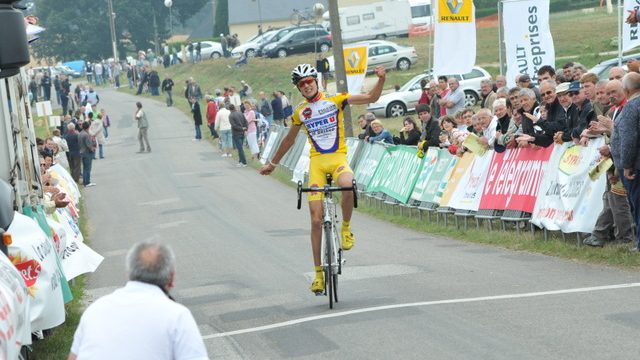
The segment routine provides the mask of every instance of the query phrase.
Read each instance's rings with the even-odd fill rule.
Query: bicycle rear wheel
[[[333,254],[332,227],[331,223],[324,223],[325,243],[325,292],[328,293],[329,299],[329,303],[330,309],[333,309],[334,298],[335,294],[334,283],[334,277],[335,275],[333,271],[332,260],[333,262]]]

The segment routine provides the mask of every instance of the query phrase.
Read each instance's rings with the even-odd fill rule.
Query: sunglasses
[[[297,84],[298,88],[308,85],[313,84],[311,83],[315,82],[315,79],[311,77],[303,79],[301,79]]]
[[[555,93],[553,92],[555,91],[547,91],[541,94],[543,96],[550,96]]]

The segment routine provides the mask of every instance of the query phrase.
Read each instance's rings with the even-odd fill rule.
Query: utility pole
[[[115,17],[116,15],[113,8],[112,0],[108,0],[109,22],[111,38],[112,44],[113,58],[115,62],[118,62],[117,49],[116,43],[115,22]]]
[[[337,93],[346,93],[347,89],[346,74],[345,70],[344,55],[339,16],[338,0],[328,0],[331,32],[333,45],[332,47],[334,58],[334,62]],[[351,118],[350,106],[344,108],[344,119],[345,135],[349,137],[353,137],[353,128]]]

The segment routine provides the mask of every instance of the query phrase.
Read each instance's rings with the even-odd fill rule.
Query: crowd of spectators
[[[388,144],[417,145],[419,157],[429,147],[439,147],[459,156],[469,150],[467,141],[472,140],[482,148],[502,152],[510,148],[543,147],[570,142],[578,146],[586,146],[592,138],[604,137],[607,144],[598,150],[603,158],[612,157],[614,165],[608,171],[607,190],[603,195],[603,208],[592,234],[583,241],[586,245],[601,247],[607,244],[634,243],[632,251],[638,251],[639,238],[636,230],[640,225],[640,199],[640,153],[640,111],[640,85],[639,62],[631,61],[628,66],[630,72],[621,67],[610,68],[608,79],[600,80],[596,74],[590,73],[581,64],[569,63],[557,70],[550,66],[541,66],[537,72],[537,85],[525,73],[514,79],[516,86],[508,89],[504,76],[498,76],[495,81],[482,81],[480,109],[463,108],[454,93],[459,90],[457,81],[440,76],[437,81],[422,82],[423,93],[415,110],[421,126],[410,115],[405,118],[398,135],[392,138],[371,112],[357,118],[362,131],[358,137],[369,142],[379,141]]]

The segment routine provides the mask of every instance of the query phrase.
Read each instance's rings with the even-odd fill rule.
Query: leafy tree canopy
[[[84,59],[91,61],[111,57],[112,52],[107,0],[36,0],[35,13],[46,30],[34,44],[35,57],[54,59],[61,61]],[[155,44],[154,17],[155,17],[159,43],[169,38],[169,9],[165,7],[163,0],[113,0],[119,56],[123,58],[125,53],[139,49],[153,49]],[[175,0],[171,8],[173,21],[183,23],[201,9],[208,0]]]

